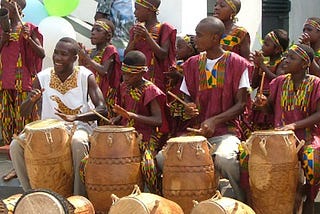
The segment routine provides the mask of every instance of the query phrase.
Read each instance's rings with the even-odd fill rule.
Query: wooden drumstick
[[[186,130],[191,132],[200,133],[201,133],[201,129],[196,129],[188,127],[187,126]]]
[[[20,16],[17,4],[17,2],[14,2],[15,6],[15,9],[17,13],[18,17],[18,18],[22,25],[23,25],[23,22],[21,16]]]
[[[169,91],[167,93],[173,97],[184,105],[187,106],[188,104],[176,95]]]
[[[262,75],[260,87],[259,93],[262,94],[263,92],[263,88],[265,76],[265,72],[263,72]]]
[[[111,121],[107,118],[102,115],[95,110],[93,109],[91,109],[92,112],[96,114],[96,115],[110,124],[111,124]]]

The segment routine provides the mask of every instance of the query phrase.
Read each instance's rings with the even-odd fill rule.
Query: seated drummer
[[[116,118],[112,118],[115,123],[120,120],[120,124],[127,126],[133,126],[137,132],[143,135],[141,144],[139,146],[143,156],[142,165],[141,169],[147,186],[150,192],[160,194],[161,183],[159,183],[157,169],[154,160],[154,158],[161,146],[160,140],[164,137],[163,133],[168,131],[167,124],[164,114],[165,102],[166,98],[164,93],[155,85],[151,82],[143,78],[143,76],[148,70],[146,63],[146,57],[141,51],[131,51],[126,54],[122,65],[123,79],[124,81],[121,86],[120,94],[120,98],[113,111],[120,115]]]
[[[107,111],[104,102],[103,96],[95,80],[93,73],[84,67],[77,67],[73,64],[77,61],[77,55],[80,47],[74,39],[66,37],[59,40],[54,50],[53,57],[54,67],[47,68],[39,73],[33,83],[33,89],[29,94],[28,98],[21,104],[21,113],[26,115],[31,113],[36,104],[40,104],[41,114],[41,119],[46,119],[50,118],[63,120],[69,122],[75,122],[77,125],[77,129],[74,134],[72,140],[71,145],[73,161],[74,175],[74,195],[81,195],[85,196],[85,189],[84,184],[80,181],[79,170],[79,165],[81,160],[88,152],[88,137],[91,133],[94,127],[94,122],[88,123],[88,121],[93,121],[99,118],[90,109],[90,104],[95,106],[95,111],[101,114],[105,115]],[[26,191],[31,189],[26,169],[24,157],[24,151],[17,140],[13,140],[10,145],[10,153],[12,160],[13,166],[16,171],[22,187]],[[62,101],[67,101],[69,105],[80,106],[78,110],[71,109]],[[59,99],[52,99],[52,96],[55,96]],[[24,138],[24,135],[20,135],[19,138]],[[89,102],[88,94],[92,102]],[[77,82],[83,83],[78,86]]]
[[[291,46],[283,63],[283,68],[286,74],[278,77],[270,83],[270,95],[268,99],[263,95],[258,95],[254,103],[258,109],[274,113],[274,125],[279,130],[293,130],[298,138],[306,141],[305,147],[299,151],[299,156],[303,166],[307,180],[305,187],[306,201],[304,202],[303,213],[314,213],[314,200],[319,190],[320,184],[320,173],[319,160],[320,148],[320,132],[319,128],[320,118],[320,78],[307,74],[314,56],[313,50],[307,45],[298,44]]]

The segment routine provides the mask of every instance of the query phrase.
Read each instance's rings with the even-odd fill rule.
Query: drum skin
[[[142,175],[140,169],[141,156],[138,144],[140,140],[137,136],[134,127],[112,126],[101,126],[96,127],[90,139],[91,146],[87,163],[85,166],[85,184],[89,200],[93,203],[96,213],[107,213],[112,203],[111,194],[115,194],[121,197],[131,194],[130,193],[135,184],[142,185]]]
[[[139,188],[136,184],[134,192],[130,195],[120,198],[119,200],[118,196],[112,195],[114,201],[110,209],[109,214],[122,214],[126,213],[135,214],[151,214],[149,213],[156,214],[183,214],[182,208],[176,203],[160,196],[155,194],[149,193],[141,193]]]
[[[248,163],[249,177],[249,181],[252,198],[252,206],[256,213],[261,214],[289,214],[293,213],[298,179],[299,169],[298,158],[296,145],[297,141],[293,131],[257,131],[252,133],[251,137],[246,141],[246,146],[249,151],[249,159]]]
[[[247,205],[241,202],[231,198],[226,197],[222,197],[219,191],[217,191],[217,193],[210,199],[203,201],[199,203],[195,201],[194,202],[194,206],[191,212],[191,214],[206,214],[210,213],[219,214],[255,214],[255,212]]]
[[[38,213],[55,214],[95,214],[94,208],[91,202],[86,198],[82,196],[71,196],[66,198],[56,193],[49,190],[41,189],[36,189],[27,192],[22,195],[16,204],[14,211],[15,214],[34,214]]]
[[[206,138],[199,136],[184,136],[180,137],[172,138],[167,141],[167,145],[163,152],[164,156],[163,179],[163,196],[168,199],[173,201],[179,204],[185,213],[190,213],[193,205],[191,200],[196,200],[200,201],[208,199],[215,193],[217,185],[215,179],[213,161],[209,151]]]
[[[71,137],[61,121],[50,119],[44,120],[36,121],[26,125],[25,130],[25,135],[26,135],[24,148],[25,162],[30,183],[32,189],[42,188],[49,189],[66,197],[73,195],[73,169],[70,140],[71,142]]]

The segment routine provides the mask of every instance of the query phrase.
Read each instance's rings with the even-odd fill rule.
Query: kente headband
[[[158,12],[158,8],[156,7],[152,4],[146,0],[136,0],[136,3],[146,8],[152,10],[150,11]]]
[[[291,50],[293,51],[305,61],[306,61],[309,67],[311,64],[311,60],[308,54],[307,53],[307,52],[297,45],[293,45],[290,47],[290,51]]]
[[[146,66],[138,66],[128,65],[124,63],[122,63],[122,65],[121,70],[126,73],[130,73],[137,74],[141,72],[145,72],[148,71],[148,67]]]
[[[237,12],[237,10],[236,6],[232,0],[225,0],[225,1],[232,9],[236,14]]]
[[[270,37],[270,38],[275,45],[280,47],[282,52],[283,51],[284,51],[282,46],[281,45],[277,36],[274,31],[272,31],[266,35],[269,37]]]
[[[314,20],[310,19],[307,19],[305,23],[303,24],[305,25],[309,25],[315,28],[320,31],[320,24]]]
[[[111,33],[111,29],[109,25],[105,22],[100,20],[98,20],[93,24],[100,26],[106,31],[110,33]]]

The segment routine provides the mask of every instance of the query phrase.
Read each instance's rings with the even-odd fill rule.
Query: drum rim
[[[111,133],[115,133],[130,132],[135,130],[135,128],[134,127],[130,127],[114,125],[107,125],[103,126],[99,126],[95,127],[94,132]]]
[[[202,142],[207,140],[208,139],[203,136],[199,135],[194,135],[196,136],[184,136],[174,137],[167,140],[167,143],[189,143],[198,142]],[[181,142],[182,139],[188,139],[189,137],[190,141],[183,141]]]
[[[273,133],[279,135],[283,135],[294,134],[294,131],[290,130],[285,130],[287,131],[281,130],[261,130],[257,131],[252,132],[251,136],[252,134],[252,136],[255,135],[259,136],[264,135],[269,135]]]
[[[32,122],[25,125],[25,130],[28,131],[34,131],[45,130],[49,130],[55,128],[63,127],[65,126],[65,122],[57,119],[46,119],[42,120],[37,120]],[[48,126],[39,127],[35,128],[31,126],[33,125],[42,122],[43,122],[46,121],[48,122]]]
[[[135,203],[141,205],[140,207],[144,209],[144,212],[145,210],[147,214],[148,213],[150,212],[146,204],[142,203],[144,202],[135,196],[137,195],[132,194],[131,195],[125,196],[121,198],[115,203],[110,207],[110,209],[114,206],[113,210],[114,209],[116,209],[116,207],[114,207],[124,202],[128,201],[132,201],[137,202]]]

